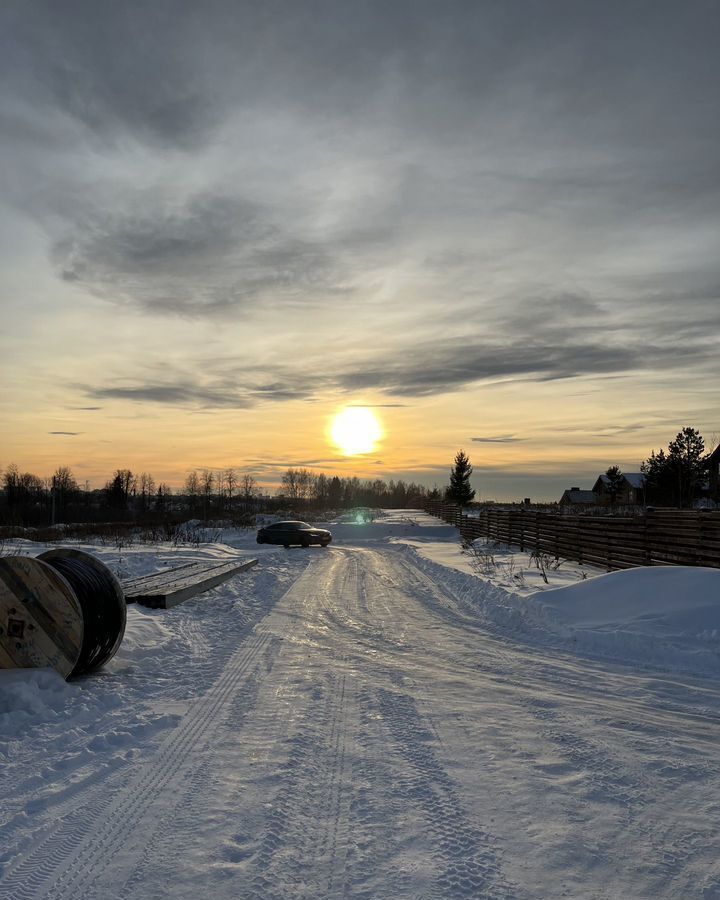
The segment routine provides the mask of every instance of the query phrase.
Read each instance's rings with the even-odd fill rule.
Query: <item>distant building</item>
[[[641,473],[623,473],[622,480],[616,492],[615,503],[621,505],[644,505],[645,497],[645,476]],[[606,474],[601,474],[596,481],[592,489],[597,497],[596,502],[600,505],[609,505],[612,501],[610,490],[610,482]]]
[[[582,490],[577,487],[573,487],[564,491],[562,497],[560,498],[559,505],[565,507],[595,506],[598,502],[597,496],[593,490]]]
[[[708,484],[710,498],[716,501],[720,501],[720,443],[711,453],[707,460],[708,469],[709,473]]]

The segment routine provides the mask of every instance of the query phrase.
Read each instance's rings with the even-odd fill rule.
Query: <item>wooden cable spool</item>
[[[89,554],[73,549],[55,549],[36,558],[10,557],[0,560],[0,667],[55,667],[65,678],[95,671],[113,657],[123,639],[126,623],[126,608],[123,592],[118,581],[105,565]]]
[[[0,558],[0,668],[25,668],[54,667],[65,679],[71,674],[80,657],[84,634],[83,615],[78,599],[67,581],[50,566],[35,559],[23,557]]]

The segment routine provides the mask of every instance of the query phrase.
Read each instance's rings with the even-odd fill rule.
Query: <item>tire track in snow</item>
[[[86,896],[114,860],[119,847],[125,857],[130,846],[138,856],[147,837],[140,826],[153,815],[153,808],[163,794],[177,790],[195,763],[193,753],[202,742],[210,738],[229,700],[271,638],[266,634],[254,634],[235,653],[214,685],[190,709],[177,729],[167,737],[153,758],[104,805],[83,810],[84,816],[72,816],[59,823],[55,832],[47,836],[8,868],[0,888],[0,900],[72,900]]]
[[[316,644],[311,656],[330,654],[332,666],[309,671],[303,680],[304,690],[298,690],[298,674],[307,669],[307,645],[286,641],[279,663],[281,682],[277,692],[292,698],[295,711],[302,711],[289,725],[287,733],[276,736],[284,761],[276,775],[277,789],[267,806],[259,842],[248,870],[240,874],[243,897],[266,900],[290,896],[296,898],[345,897],[345,864],[349,843],[350,785],[346,763],[348,735],[356,728],[354,689],[344,671],[346,660],[341,651],[327,640],[326,622],[337,607],[337,601],[346,602],[357,580],[356,567],[347,567],[345,554],[328,555],[324,583],[317,577],[300,598],[306,629]],[[264,764],[267,772],[277,765],[278,746],[268,747]]]
[[[343,897],[344,858],[347,852],[347,810],[349,803],[345,770],[345,750],[349,693],[344,676],[330,676],[322,687],[316,687],[314,701],[323,701],[319,709],[312,703],[294,734],[286,740],[289,748],[280,777],[280,785],[271,803],[263,833],[248,876],[249,886],[243,893],[244,897],[266,900],[290,896],[296,898]]]
[[[184,780],[181,792],[159,820],[152,835],[143,848],[141,858],[130,875],[116,893],[123,900],[134,895],[135,890],[142,897],[144,887],[151,876],[156,877],[164,872],[171,880],[177,867],[177,857],[197,840],[198,828],[202,823],[205,810],[205,799],[209,793],[209,786],[216,780],[217,774],[212,757],[206,756],[197,770]],[[279,638],[271,637],[248,677],[244,680],[229,704],[223,727],[236,733],[241,732],[248,714],[255,708],[262,678],[271,667],[280,642]],[[173,837],[169,847],[167,837],[170,832]]]
[[[409,767],[410,773],[401,780],[407,800],[420,805],[433,838],[433,847],[441,866],[437,879],[437,897],[442,898],[476,898],[482,895],[517,900],[519,893],[517,888],[505,880],[491,834],[472,824],[464,812],[455,786],[434,752],[435,734],[418,712],[413,698],[403,693],[380,690],[377,696],[378,705],[399,752]]]

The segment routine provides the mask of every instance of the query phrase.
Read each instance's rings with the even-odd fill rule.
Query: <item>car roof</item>
[[[297,520],[288,520],[279,522],[273,524],[277,526],[294,525],[304,525],[310,527],[307,523]]]

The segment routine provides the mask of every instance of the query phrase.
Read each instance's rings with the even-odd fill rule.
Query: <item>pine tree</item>
[[[615,465],[608,468],[605,473],[607,480],[608,494],[609,492],[611,505],[615,504],[619,492],[623,484],[624,477],[620,469],[617,465]]]
[[[641,466],[641,471],[645,474],[647,487],[652,502],[669,503],[678,506],[691,505],[698,484],[702,479],[705,467],[704,442],[701,434],[694,428],[687,426],[681,430],[669,444],[667,454],[662,450],[653,453]]]
[[[464,506],[470,503],[473,499],[475,495],[475,491],[470,487],[470,480],[473,470],[468,457],[463,450],[459,450],[455,456],[454,465],[450,473],[450,484],[446,491],[446,499],[451,502]]]
[[[700,433],[692,427],[685,427],[677,434],[675,439],[671,441],[668,447],[669,452],[668,457],[672,462],[677,473],[678,485],[678,506],[691,505],[694,495],[696,486],[702,477],[704,465],[704,441]]]

